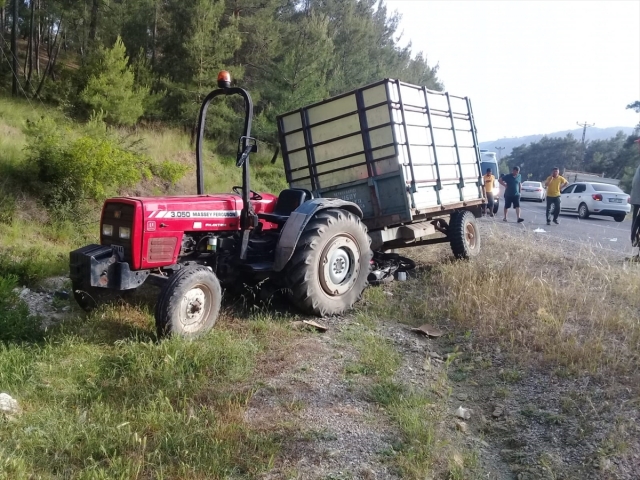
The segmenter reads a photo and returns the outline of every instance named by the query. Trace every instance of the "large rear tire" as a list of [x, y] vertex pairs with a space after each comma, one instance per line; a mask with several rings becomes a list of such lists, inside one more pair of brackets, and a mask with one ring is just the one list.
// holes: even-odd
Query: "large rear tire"
[[213, 328], [217, 319], [221, 304], [222, 294], [220, 284], [215, 274], [205, 266], [189, 266], [181, 269], [171, 276], [160, 292], [155, 312], [156, 325], [158, 336], [177, 335], [187, 338], [195, 338], [204, 334]]
[[456, 258], [466, 259], [479, 255], [481, 243], [478, 226], [474, 215], [468, 211], [452, 213], [448, 231], [448, 236], [453, 253]]
[[370, 248], [370, 240], [363, 225], [358, 217], [349, 212], [339, 209], [327, 209], [317, 213], [306, 226], [299, 240], [295, 251], [286, 269], [286, 280], [292, 302], [302, 311], [320, 316], [340, 314], [351, 308], [355, 302], [359, 300], [367, 283], [371, 259], [373, 254]]

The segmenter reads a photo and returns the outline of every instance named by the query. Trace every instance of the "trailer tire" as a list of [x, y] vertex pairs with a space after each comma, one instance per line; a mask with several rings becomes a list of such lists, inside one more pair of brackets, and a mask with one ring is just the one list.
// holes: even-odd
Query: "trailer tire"
[[474, 216], [471, 212], [467, 211], [452, 213], [448, 230], [448, 235], [452, 251], [455, 257], [461, 259], [468, 259], [479, 254], [481, 243], [478, 226]]
[[221, 305], [222, 294], [220, 284], [215, 274], [206, 267], [200, 265], [184, 267], [171, 276], [160, 292], [156, 306], [155, 313], [156, 326], [158, 337], [177, 335], [187, 338], [195, 338], [204, 334], [213, 328], [217, 319]]
[[364, 226], [356, 215], [341, 209], [326, 209], [315, 214], [305, 227], [290, 261], [285, 271], [287, 285], [291, 301], [302, 311], [319, 316], [340, 314], [351, 308], [361, 297], [363, 291], [367, 285], [370, 263], [373, 253], [370, 248], [370, 239]]

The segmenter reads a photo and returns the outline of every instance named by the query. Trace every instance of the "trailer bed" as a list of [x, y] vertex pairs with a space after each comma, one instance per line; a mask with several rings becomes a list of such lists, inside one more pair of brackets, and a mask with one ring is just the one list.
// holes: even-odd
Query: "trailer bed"
[[386, 79], [367, 86], [279, 116], [278, 127], [287, 181], [291, 187], [308, 189], [317, 197], [333, 197], [355, 202], [363, 209], [365, 225], [373, 229], [420, 221], [458, 209], [480, 204], [484, 202], [478, 144], [470, 99], [390, 79]]

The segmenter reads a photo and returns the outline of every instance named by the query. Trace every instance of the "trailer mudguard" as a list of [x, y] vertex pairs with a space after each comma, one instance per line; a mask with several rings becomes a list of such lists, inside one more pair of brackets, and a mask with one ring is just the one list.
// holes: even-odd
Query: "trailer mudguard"
[[293, 255], [299, 239], [306, 226], [313, 216], [319, 211], [334, 208], [346, 210], [362, 219], [363, 213], [361, 209], [356, 203], [334, 198], [317, 198], [301, 204], [291, 215], [284, 226], [277, 244], [273, 270], [277, 272], [282, 271]]

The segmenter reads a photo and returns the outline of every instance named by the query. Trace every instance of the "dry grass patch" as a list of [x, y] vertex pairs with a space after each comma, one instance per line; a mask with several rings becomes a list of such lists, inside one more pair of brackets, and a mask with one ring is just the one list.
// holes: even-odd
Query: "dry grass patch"
[[445, 326], [471, 330], [475, 338], [507, 346], [520, 357], [562, 366], [574, 373], [635, 375], [637, 370], [640, 348], [640, 268], [587, 248], [567, 252], [550, 242], [542, 242], [530, 235], [500, 231], [484, 237], [485, 247], [480, 257], [468, 262], [450, 261], [442, 250], [429, 252], [437, 261], [402, 288], [396, 285], [388, 309], [394, 311], [397, 318], [409, 324], [426, 320]]

